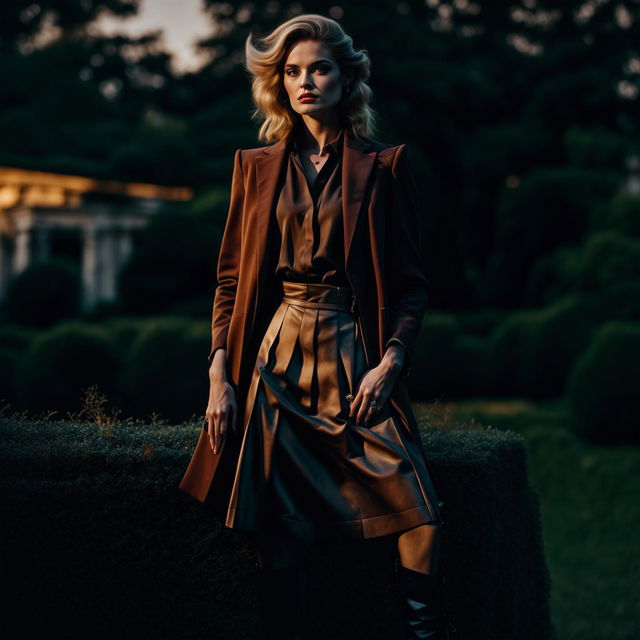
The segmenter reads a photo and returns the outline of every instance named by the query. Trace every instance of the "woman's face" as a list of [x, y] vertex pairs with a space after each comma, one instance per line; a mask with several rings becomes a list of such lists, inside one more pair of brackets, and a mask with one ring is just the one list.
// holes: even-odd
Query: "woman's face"
[[[296, 112], [302, 115], [314, 116], [329, 111], [338, 105], [341, 99], [345, 80], [337, 63], [330, 50], [323, 42], [316, 40], [301, 40], [294, 44], [285, 57], [283, 82], [292, 108]], [[303, 100], [299, 99], [306, 93], [313, 94], [314, 98]]]

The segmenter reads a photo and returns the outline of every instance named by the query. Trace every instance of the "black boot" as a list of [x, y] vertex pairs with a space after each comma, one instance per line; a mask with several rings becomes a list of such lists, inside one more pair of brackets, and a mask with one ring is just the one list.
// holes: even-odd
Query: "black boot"
[[303, 625], [306, 617], [305, 586], [305, 576], [301, 561], [290, 566], [282, 568], [258, 568], [258, 588], [265, 640], [304, 640]]
[[396, 560], [395, 566], [397, 579], [402, 598], [402, 606], [407, 640], [448, 640], [453, 637], [454, 627], [445, 614], [441, 579], [439, 575], [426, 574], [414, 571], [403, 566]]

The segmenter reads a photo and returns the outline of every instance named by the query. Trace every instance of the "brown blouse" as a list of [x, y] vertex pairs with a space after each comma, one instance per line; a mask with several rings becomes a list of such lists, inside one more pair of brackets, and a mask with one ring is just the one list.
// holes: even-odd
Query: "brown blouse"
[[330, 155], [310, 184], [303, 169], [301, 155], [293, 136], [289, 143], [289, 151], [284, 180], [276, 208], [276, 215], [281, 234], [281, 247], [276, 273], [280, 279], [348, 286], [348, 281], [344, 272], [344, 247], [342, 213], [342, 191], [341, 178], [343, 129], [337, 138], [324, 146], [323, 152]]
[[[276, 273], [280, 279], [305, 282], [325, 283], [343, 286], [350, 286], [344, 270], [344, 243], [342, 213], [342, 189], [341, 176], [344, 129], [342, 129], [337, 138], [323, 147], [323, 153], [328, 152], [329, 156], [311, 184], [307, 179], [294, 135], [289, 139], [289, 150], [284, 179], [276, 207], [276, 215], [281, 235], [280, 253]], [[397, 337], [387, 341], [385, 348], [394, 343], [405, 346]]]

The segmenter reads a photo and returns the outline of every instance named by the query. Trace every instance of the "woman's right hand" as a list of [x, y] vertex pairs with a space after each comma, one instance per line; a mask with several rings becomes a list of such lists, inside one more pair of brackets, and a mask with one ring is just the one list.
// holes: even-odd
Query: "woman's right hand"
[[210, 387], [209, 401], [205, 414], [208, 424], [208, 431], [210, 444], [216, 455], [220, 451], [225, 440], [229, 422], [231, 419], [231, 425], [235, 432], [237, 425], [237, 406], [234, 392], [232, 386], [225, 380], [211, 382]]

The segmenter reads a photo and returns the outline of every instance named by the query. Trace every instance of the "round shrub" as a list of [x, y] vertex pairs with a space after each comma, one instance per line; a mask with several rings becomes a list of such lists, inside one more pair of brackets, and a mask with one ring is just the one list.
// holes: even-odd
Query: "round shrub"
[[590, 296], [570, 295], [537, 312], [537, 322], [532, 327], [527, 339], [522, 345], [521, 358], [518, 364], [518, 379], [526, 393], [535, 397], [547, 397], [564, 395], [567, 377], [576, 360], [588, 346], [595, 328], [600, 321], [600, 314], [595, 300]]
[[603, 204], [595, 209], [590, 220], [590, 228], [595, 231], [599, 230], [608, 229], [615, 230], [622, 235], [640, 237], [640, 198], [636, 195], [624, 192], [620, 192], [613, 197], [609, 202]]
[[127, 411], [137, 416], [147, 418], [155, 412], [174, 422], [186, 420], [194, 414], [203, 416], [207, 405], [209, 388], [207, 356], [210, 348], [210, 323], [205, 321], [195, 322], [189, 319], [176, 317], [167, 317], [150, 320], [132, 344], [121, 379], [122, 390], [127, 399]]
[[18, 396], [21, 407], [36, 410], [78, 411], [82, 407], [83, 391], [96, 383], [100, 392], [110, 398], [115, 388], [116, 373], [118, 365], [114, 347], [107, 332], [102, 328], [75, 321], [64, 323], [44, 332], [35, 338], [26, 354], [23, 358], [17, 376]]
[[35, 330], [10, 324], [0, 324], [0, 400], [14, 404], [17, 402], [15, 378], [21, 356], [28, 348], [36, 333]]
[[438, 398], [449, 399], [482, 393], [485, 370], [485, 341], [479, 337], [463, 335], [456, 316], [432, 313], [425, 319], [416, 344], [411, 372], [407, 380], [409, 390], [415, 398]]
[[148, 317], [124, 316], [114, 316], [104, 320], [101, 324], [109, 334], [122, 361], [126, 363], [131, 347], [137, 338], [149, 323]]
[[640, 321], [640, 281], [616, 284], [594, 295], [594, 308], [603, 320], [617, 320]]
[[526, 382], [523, 378], [522, 372], [526, 364], [527, 355], [530, 351], [528, 346], [544, 317], [544, 310], [528, 310], [515, 312], [504, 320], [496, 329], [489, 339], [487, 375], [491, 395], [527, 395], [529, 391]]
[[505, 188], [499, 203], [495, 231], [494, 249], [487, 266], [486, 280], [488, 284], [485, 294], [487, 300], [503, 305], [515, 306], [523, 302], [529, 270], [542, 254], [553, 252], [556, 248], [580, 241], [587, 229], [587, 220], [596, 203], [608, 200], [617, 189], [619, 180], [609, 173], [573, 167], [552, 167], [529, 172], [521, 181], [517, 188]]
[[529, 271], [524, 294], [524, 307], [535, 308], [550, 304], [567, 294], [574, 288], [581, 258], [581, 247], [560, 247], [551, 253], [544, 254], [536, 260]]
[[81, 309], [81, 292], [82, 288], [79, 270], [75, 263], [66, 258], [53, 258], [34, 261], [23, 271], [11, 280], [8, 287], [6, 304], [8, 317], [11, 322], [37, 327], [48, 327], [65, 318], [77, 315]]
[[600, 328], [589, 347], [577, 362], [569, 377], [567, 388], [571, 414], [571, 426], [576, 433], [590, 442], [598, 444], [640, 444], [640, 431], [638, 427], [638, 390], [640, 386], [640, 327], [636, 323], [610, 322]]
[[612, 285], [627, 282], [640, 281], [640, 239], [625, 237], [613, 231], [605, 231], [591, 235], [583, 246], [577, 284], [582, 290], [591, 291], [600, 291]]
[[15, 374], [19, 361], [20, 351], [8, 348], [0, 345], [0, 402], [4, 403], [7, 402], [11, 404], [16, 402], [15, 386], [14, 382], [15, 378]]

